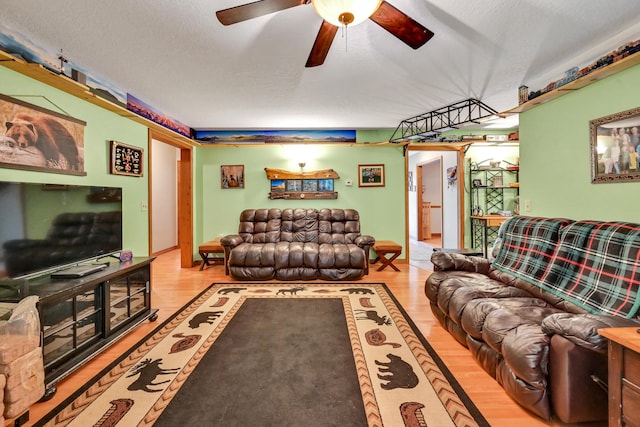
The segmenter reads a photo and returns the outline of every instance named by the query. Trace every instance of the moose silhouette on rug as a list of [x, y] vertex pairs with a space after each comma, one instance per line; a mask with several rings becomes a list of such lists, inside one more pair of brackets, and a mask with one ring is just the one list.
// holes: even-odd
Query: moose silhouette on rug
[[366, 310], [359, 309], [355, 310], [356, 314], [356, 320], [370, 320], [374, 322], [379, 325], [391, 325], [391, 319], [385, 315], [381, 316], [374, 310]]
[[131, 373], [126, 376], [131, 377], [139, 374], [139, 377], [127, 387], [128, 390], [133, 391], [144, 391], [150, 393], [160, 392], [164, 390], [163, 388], [155, 389], [151, 389], [150, 386], [157, 386], [169, 382], [170, 380], [154, 382], [158, 375], [176, 374], [181, 368], [172, 368], [168, 369], [160, 368], [163, 360], [160, 358], [153, 360], [150, 358], [146, 358], [141, 362], [134, 366]]

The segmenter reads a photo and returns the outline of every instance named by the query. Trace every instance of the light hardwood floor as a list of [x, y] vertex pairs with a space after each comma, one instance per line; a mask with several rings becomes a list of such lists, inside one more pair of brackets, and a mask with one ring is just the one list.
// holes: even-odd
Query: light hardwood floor
[[[508, 397], [497, 383], [482, 370], [466, 349], [451, 337], [432, 316], [427, 299], [424, 294], [424, 283], [430, 271], [406, 264], [399, 263], [400, 273], [387, 268], [381, 273], [372, 268], [370, 274], [362, 280], [385, 282], [421, 331], [492, 426], [499, 427], [528, 426], [568, 426], [557, 422], [545, 422], [525, 411]], [[49, 402], [38, 403], [31, 407], [29, 425], [38, 420], [115, 359], [212, 283], [231, 281], [224, 273], [224, 266], [216, 265], [200, 271], [198, 266], [187, 269], [180, 269], [180, 255], [178, 250], [161, 254], [152, 264], [152, 306], [159, 309], [157, 322], [145, 322], [125, 337], [99, 355], [86, 365], [56, 385], [59, 390]], [[605, 426], [605, 422], [588, 426]]]

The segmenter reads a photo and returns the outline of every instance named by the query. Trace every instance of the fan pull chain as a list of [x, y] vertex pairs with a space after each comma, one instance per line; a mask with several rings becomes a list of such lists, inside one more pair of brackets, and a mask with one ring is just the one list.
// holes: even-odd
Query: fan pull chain
[[341, 35], [345, 40], [345, 52], [349, 51], [348, 50], [347, 46], [348, 46], [348, 27], [346, 24], [342, 26], [341, 31]]

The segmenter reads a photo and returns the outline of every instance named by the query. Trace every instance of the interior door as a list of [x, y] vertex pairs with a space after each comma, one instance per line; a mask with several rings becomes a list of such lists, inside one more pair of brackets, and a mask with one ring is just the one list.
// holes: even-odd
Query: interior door
[[417, 196], [417, 235], [418, 241], [423, 241], [425, 236], [424, 235], [424, 218], [422, 209], [423, 201], [423, 172], [422, 165], [417, 165], [416, 170]]
[[418, 186], [417, 191], [417, 200], [418, 240], [428, 242], [436, 238], [440, 241], [442, 241], [444, 231], [442, 226], [443, 222], [442, 216], [443, 212], [442, 199], [443, 201], [442, 160], [439, 156], [417, 165], [416, 172], [417, 182]]

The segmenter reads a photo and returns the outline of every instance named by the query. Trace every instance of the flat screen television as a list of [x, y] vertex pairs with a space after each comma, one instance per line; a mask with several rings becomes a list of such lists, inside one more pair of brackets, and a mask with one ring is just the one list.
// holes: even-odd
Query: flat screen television
[[49, 270], [55, 270], [114, 253], [122, 249], [122, 189], [117, 187], [106, 187], [0, 181], [0, 280], [24, 278], [37, 275]]

